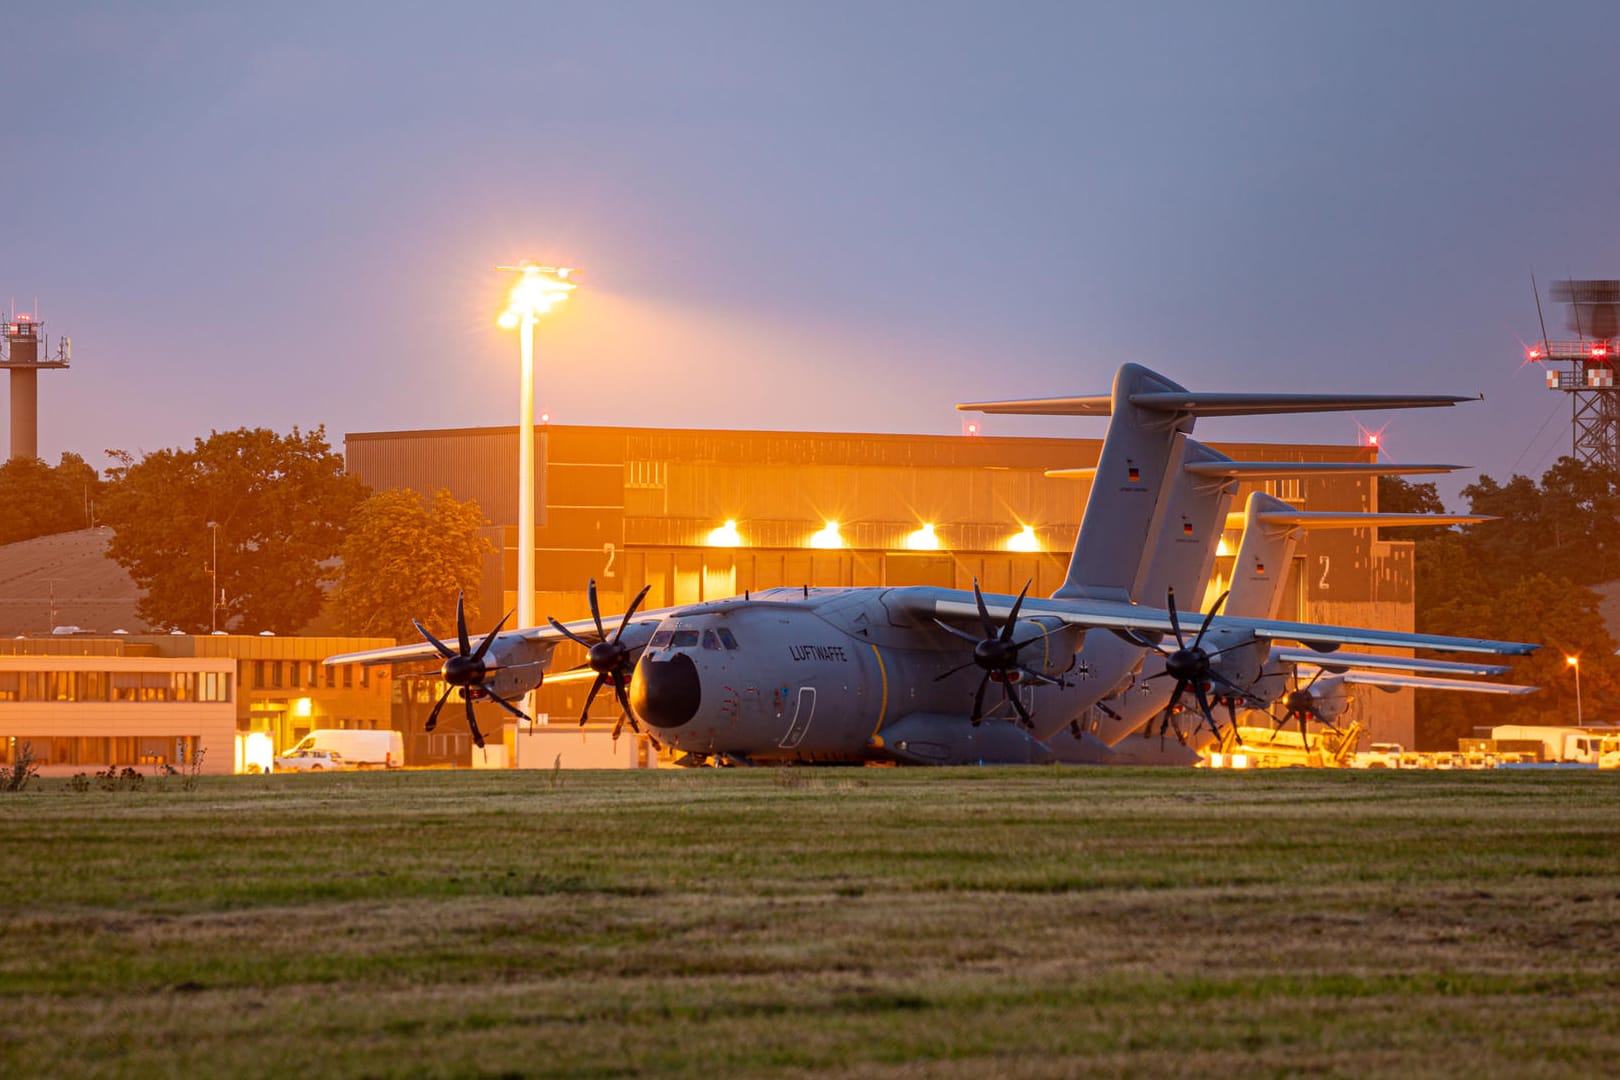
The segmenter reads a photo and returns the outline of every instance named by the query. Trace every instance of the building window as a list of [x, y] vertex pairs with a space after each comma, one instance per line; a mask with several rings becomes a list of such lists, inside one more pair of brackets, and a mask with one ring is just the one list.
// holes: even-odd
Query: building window
[[256, 659], [253, 663], [253, 687], [260, 690], [266, 686], [265, 671], [265, 661]]
[[345, 664], [343, 667], [343, 688], [348, 689], [353, 687], [354, 664]]
[[277, 661], [272, 664], [272, 688], [277, 689], [282, 688], [284, 679], [283, 662]]

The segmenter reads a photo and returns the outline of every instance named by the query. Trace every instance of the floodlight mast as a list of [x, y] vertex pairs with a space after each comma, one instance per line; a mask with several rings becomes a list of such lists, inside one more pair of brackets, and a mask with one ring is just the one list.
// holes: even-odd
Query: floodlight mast
[[[497, 266], [498, 270], [516, 273], [520, 276], [510, 292], [508, 306], [496, 320], [503, 329], [519, 329], [520, 350], [519, 489], [517, 551], [517, 620], [520, 627], [535, 626], [534, 392], [533, 329], [539, 316], [567, 298], [576, 285], [570, 278], [579, 271], [569, 267], [542, 266], [526, 261], [516, 266]], [[534, 717], [534, 691], [530, 691], [525, 701], [527, 715]]]

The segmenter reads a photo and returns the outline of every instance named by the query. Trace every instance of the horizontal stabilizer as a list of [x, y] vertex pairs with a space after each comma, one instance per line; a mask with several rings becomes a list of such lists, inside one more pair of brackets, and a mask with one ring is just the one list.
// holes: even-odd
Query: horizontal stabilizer
[[[1472, 467], [1446, 464], [1399, 464], [1368, 462], [1256, 462], [1207, 461], [1187, 463], [1182, 467], [1190, 474], [1208, 478], [1250, 480], [1317, 476], [1338, 477], [1442, 474]], [[1044, 471], [1045, 478], [1093, 480], [1097, 471], [1095, 467], [1049, 469]]]
[[1361, 476], [1443, 474], [1471, 467], [1446, 464], [1399, 464], [1367, 462], [1238, 462], [1191, 462], [1184, 467], [1189, 473], [1210, 478], [1233, 478], [1247, 480], [1309, 476]]
[[[1263, 525], [1271, 527], [1297, 527], [1310, 529], [1427, 526], [1445, 526], [1461, 524], [1472, 524], [1499, 519], [1495, 516], [1481, 515], [1359, 512], [1264, 511], [1256, 516]], [[1242, 528], [1245, 515], [1239, 514], [1228, 518], [1227, 528]]]
[[1443, 660], [1368, 653], [1334, 652], [1330, 659], [1313, 650], [1285, 647], [1272, 647], [1269, 659], [1287, 663], [1309, 664], [1335, 673], [1350, 668], [1360, 668], [1420, 672], [1435, 674], [1478, 676], [1490, 676], [1503, 674], [1511, 670], [1510, 666], [1468, 661]]
[[[1131, 394], [1127, 400], [1138, 409], [1191, 416], [1224, 416], [1335, 411], [1360, 411], [1451, 406], [1474, 398], [1450, 395], [1377, 395], [1265, 394], [1151, 391]], [[965, 403], [956, 406], [959, 411], [1028, 415], [1111, 416], [1112, 396], [1085, 396]]]
[[1340, 677], [1346, 683], [1373, 686], [1391, 690], [1406, 688], [1433, 689], [1516, 696], [1537, 692], [1539, 687], [1525, 685], [1383, 673], [1362, 672], [1352, 670]]

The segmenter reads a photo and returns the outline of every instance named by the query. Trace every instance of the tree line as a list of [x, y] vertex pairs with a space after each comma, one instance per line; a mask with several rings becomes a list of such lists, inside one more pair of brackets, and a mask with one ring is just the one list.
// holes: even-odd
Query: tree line
[[136, 613], [151, 626], [206, 634], [212, 627], [239, 632], [299, 633], [320, 617], [339, 634], [416, 638], [412, 617], [449, 632], [457, 594], [466, 592], [470, 619], [475, 618], [483, 558], [496, 550], [481, 530], [488, 524], [476, 503], [456, 500], [445, 490], [426, 496], [407, 489], [372, 492], [344, 471], [343, 460], [327, 443], [324, 428], [282, 435], [263, 428], [242, 428], [195, 439], [191, 448], [163, 449], [137, 457], [123, 450], [106, 451], [112, 462], [103, 478], [80, 456], [66, 453], [57, 467], [36, 459], [13, 459], [0, 468], [0, 544], [99, 525], [112, 529], [108, 552], [142, 590]]
[[[1576, 671], [1567, 658], [1579, 660], [1579, 711], [1588, 724], [1612, 719], [1620, 690], [1620, 664], [1600, 609], [1605, 597], [1595, 587], [1620, 580], [1620, 472], [1564, 456], [1537, 481], [1515, 474], [1505, 485], [1486, 475], [1461, 490], [1470, 512], [1500, 519], [1457, 528], [1384, 530], [1385, 539], [1414, 539], [1416, 630], [1426, 632], [1536, 642], [1543, 647], [1530, 656], [1507, 659], [1513, 670], [1502, 680], [1539, 686], [1539, 693], [1521, 697], [1419, 690], [1416, 700], [1416, 743], [1421, 749], [1454, 749], [1458, 738], [1471, 736], [1474, 728], [1506, 724], [1574, 724], [1577, 714]], [[1433, 484], [1411, 484], [1393, 476], [1379, 480], [1379, 507], [1385, 511], [1436, 512], [1444, 509]]]

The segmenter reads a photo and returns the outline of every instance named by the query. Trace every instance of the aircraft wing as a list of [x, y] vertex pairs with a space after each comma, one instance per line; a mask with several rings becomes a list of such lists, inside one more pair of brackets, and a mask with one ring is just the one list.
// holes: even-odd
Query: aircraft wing
[[1450, 690], [1516, 696], [1536, 692], [1540, 688], [1535, 686], [1457, 679], [1434, 678], [1424, 676], [1366, 672], [1352, 670], [1339, 677], [1343, 683], [1375, 686], [1392, 690], [1404, 688], [1416, 688]]
[[1365, 653], [1334, 652], [1330, 657], [1308, 649], [1285, 647], [1274, 647], [1269, 654], [1271, 660], [1313, 665], [1333, 673], [1348, 669], [1374, 669], [1419, 672], [1436, 675], [1471, 676], [1487, 676], [1504, 674], [1511, 670], [1510, 666], [1468, 661], [1454, 661]]
[[[401, 664], [443, 660], [432, 645], [425, 641], [388, 648], [340, 654], [328, 657], [322, 662], [326, 665], [358, 663], [370, 666]], [[549, 623], [544, 626], [506, 630], [499, 634], [492, 650], [500, 654], [507, 647], [523, 644], [547, 649], [569, 639]], [[588, 618], [561, 624], [585, 641], [597, 641], [600, 636], [593, 621]], [[649, 611], [638, 611], [629, 625], [656, 624], [668, 613], [677, 609], [671, 608]], [[611, 636], [619, 624], [619, 615], [604, 618], [603, 626]], [[477, 650], [486, 635], [469, 636], [472, 649]], [[456, 648], [455, 634], [440, 637], [452, 649]]]
[[[1216, 616], [1210, 627], [1245, 630], [1262, 639], [1295, 641], [1321, 652], [1330, 652], [1343, 644], [1516, 655], [1528, 654], [1539, 648], [1538, 644], [1315, 624]], [[1168, 610], [1112, 601], [1054, 598], [1037, 600], [1026, 599], [1019, 613], [1024, 617], [1048, 616], [1077, 627], [1165, 634], [1175, 633]], [[972, 593], [959, 590], [930, 590], [935, 598], [921, 601], [917, 615], [961, 620], [978, 627], [978, 612]], [[986, 597], [985, 601], [992, 619], [1005, 620], [1012, 606], [1010, 597]], [[1204, 614], [1189, 612], [1179, 616], [1184, 635], [1191, 637], [1204, 622]]]
[[[1450, 395], [1379, 395], [1257, 394], [1224, 392], [1150, 391], [1128, 395], [1130, 403], [1138, 408], [1159, 412], [1199, 416], [1222, 416], [1333, 411], [1355, 411], [1452, 406], [1473, 398]], [[956, 405], [957, 410], [998, 414], [1090, 416], [1108, 417], [1112, 415], [1112, 395], [1082, 396], [964, 403]]]

